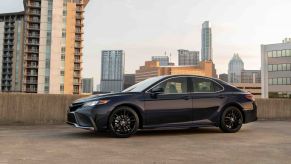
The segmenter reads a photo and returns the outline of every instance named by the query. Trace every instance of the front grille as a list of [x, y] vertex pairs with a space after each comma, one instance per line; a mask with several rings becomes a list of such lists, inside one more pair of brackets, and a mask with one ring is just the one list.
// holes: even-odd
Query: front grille
[[70, 108], [70, 112], [74, 112], [75, 111], [79, 108], [82, 107], [83, 103], [75, 103], [77, 104], [73, 104], [68, 108]]
[[68, 113], [67, 117], [67, 121], [71, 123], [76, 123], [75, 115], [72, 113]]

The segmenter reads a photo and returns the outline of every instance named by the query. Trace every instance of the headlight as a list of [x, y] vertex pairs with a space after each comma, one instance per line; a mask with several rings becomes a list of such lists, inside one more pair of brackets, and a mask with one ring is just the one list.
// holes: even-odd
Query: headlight
[[92, 106], [106, 104], [110, 101], [108, 100], [98, 100], [94, 101], [87, 102], [82, 106], [85, 107]]

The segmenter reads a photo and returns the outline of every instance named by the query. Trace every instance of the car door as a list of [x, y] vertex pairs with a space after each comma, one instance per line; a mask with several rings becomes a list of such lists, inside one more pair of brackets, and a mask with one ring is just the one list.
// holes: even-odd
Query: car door
[[[186, 124], [192, 122], [192, 100], [189, 93], [188, 87], [190, 80], [188, 77], [175, 77], [166, 80], [162, 82], [155, 86], [145, 93], [145, 107], [146, 125], [157, 125], [164, 124], [165, 126], [169, 125], [178, 124]], [[160, 90], [161, 89], [163, 90], [159, 93], [151, 93], [155, 90]]]
[[196, 122], [202, 122], [200, 123], [207, 122], [211, 122], [212, 119], [217, 116], [217, 112], [219, 108], [222, 104], [225, 99], [222, 92], [220, 91], [223, 91], [223, 87], [212, 79], [200, 77], [195, 77], [191, 78], [191, 88], [193, 92], [192, 94], [193, 102], [193, 121]]

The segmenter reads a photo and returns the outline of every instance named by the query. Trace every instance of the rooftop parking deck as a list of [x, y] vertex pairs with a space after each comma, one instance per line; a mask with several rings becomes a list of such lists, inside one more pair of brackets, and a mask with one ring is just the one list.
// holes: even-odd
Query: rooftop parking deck
[[290, 163], [291, 159], [291, 121], [260, 121], [244, 125], [240, 132], [233, 134], [222, 133], [218, 128], [203, 128], [188, 130], [174, 130], [142, 131], [138, 132], [135, 136], [124, 139], [113, 138], [107, 133], [95, 133], [74, 128], [67, 125], [24, 126], [0, 126], [0, 164], [13, 163], [45, 164], [46, 163], [103, 163], [122, 163], [126, 164], [135, 163], [197, 163], [284, 163]]

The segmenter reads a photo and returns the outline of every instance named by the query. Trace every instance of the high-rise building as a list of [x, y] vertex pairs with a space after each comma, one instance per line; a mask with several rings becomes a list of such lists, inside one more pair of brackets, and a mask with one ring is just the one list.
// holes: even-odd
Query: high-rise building
[[122, 50], [104, 50], [103, 52], [102, 50], [101, 78], [101, 92], [119, 92], [123, 90], [123, 86], [124, 68], [125, 63], [124, 58], [124, 51]]
[[[0, 22], [11, 25], [15, 25], [14, 30], [14, 42], [10, 39], [13, 35], [3, 35], [11, 45], [4, 46], [4, 50], [0, 52], [2, 56], [2, 69], [6, 72], [12, 71], [11, 77], [15, 77], [15, 82], [4, 81], [1, 91], [19, 91], [31, 93], [75, 94], [79, 94], [81, 90], [82, 53], [84, 8], [90, 0], [24, 0], [24, 13], [12, 14], [8, 18], [6, 14], [1, 14]], [[8, 69], [3, 62], [10, 60], [15, 61], [15, 71]], [[10, 20], [18, 20], [14, 23], [5, 23]], [[7, 49], [14, 49], [14, 51], [3, 51]], [[10, 56], [9, 60], [3, 56]], [[5, 74], [1, 77], [7, 77]], [[11, 26], [10, 30], [14, 29]]]
[[83, 78], [82, 81], [82, 93], [88, 93], [92, 94], [93, 92], [93, 78]]
[[201, 61], [208, 60], [213, 60], [212, 51], [212, 38], [211, 23], [210, 25], [209, 21], [205, 21], [202, 25], [201, 44], [202, 42], [201, 53]]
[[179, 66], [188, 65], [198, 65], [199, 63], [199, 51], [192, 51], [180, 49], [178, 51], [178, 64]]
[[135, 74], [124, 74], [124, 80], [123, 89], [125, 89], [135, 84]]
[[228, 74], [222, 73], [224, 74], [219, 74], [219, 79], [224, 81], [227, 82], [228, 82]]
[[167, 56], [152, 56], [152, 61], [159, 61], [160, 62], [160, 66], [168, 66], [169, 64], [169, 57]]
[[241, 73], [241, 83], [261, 83], [261, 70], [242, 70]]
[[291, 98], [291, 39], [286, 39], [281, 43], [265, 45], [261, 45], [261, 55], [262, 69], [261, 73], [262, 73], [261, 79], [262, 83], [262, 97], [265, 98]]
[[216, 77], [216, 71], [215, 66], [212, 61], [205, 61], [201, 62], [197, 65], [180, 66], [160, 66], [158, 61], [146, 61], [144, 66], [140, 66], [139, 70], [136, 70], [135, 78], [135, 82], [137, 83], [142, 81], [148, 78], [157, 76], [168, 75], [186, 74], [189, 75], [197, 75], [211, 77]]
[[229, 62], [228, 67], [228, 82], [231, 83], [241, 83], [241, 71], [244, 70], [244, 64], [242, 60], [239, 56], [238, 54], [234, 54], [232, 58]]
[[16, 92], [20, 92], [21, 90], [22, 75], [23, 67], [22, 68], [23, 62], [23, 56], [24, 26], [24, 12], [20, 12], [17, 13], [0, 14], [0, 91], [5, 92], [11, 91]]

